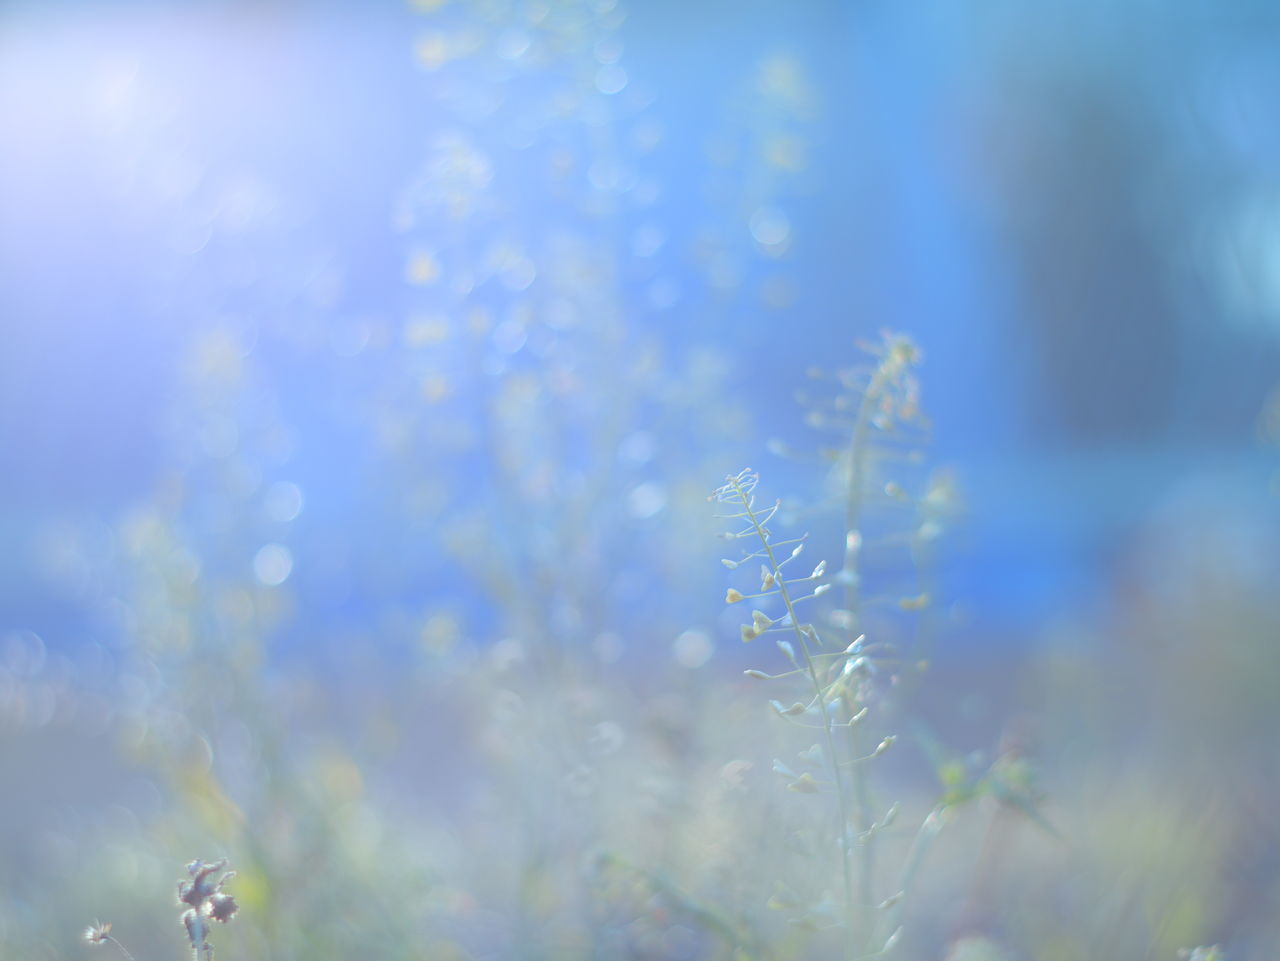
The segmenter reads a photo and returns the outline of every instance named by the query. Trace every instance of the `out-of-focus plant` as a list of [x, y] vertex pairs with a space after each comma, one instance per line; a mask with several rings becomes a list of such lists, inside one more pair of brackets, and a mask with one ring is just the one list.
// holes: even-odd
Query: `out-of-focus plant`
[[[662, 520], [678, 511], [694, 516], [693, 464], [712, 441], [742, 434], [744, 417], [723, 399], [727, 359], [716, 350], [658, 335], [691, 299], [678, 281], [679, 250], [660, 227], [662, 187], [648, 160], [665, 135], [638, 80], [629, 76], [620, 29], [626, 11], [613, 1], [569, 0], [553, 4], [458, 4], [428, 7], [415, 51], [440, 117], [421, 170], [400, 197], [395, 222], [406, 238], [410, 310], [401, 327], [403, 378], [392, 381], [378, 413], [389, 452], [413, 480], [406, 502], [411, 518], [439, 540], [440, 557], [461, 570], [496, 616], [476, 632], [514, 638], [528, 653], [533, 671], [542, 671], [643, 611], [650, 628], [677, 632], [690, 615], [679, 592], [663, 591], [655, 579], [677, 583], [697, 572], [684, 551], [673, 549]], [[607, 638], [599, 643], [611, 661], [618, 646]]]
[[405, 233], [412, 311], [402, 326], [405, 377], [378, 416], [399, 419], [384, 437], [410, 483], [408, 513], [472, 594], [458, 634], [492, 642], [471, 682], [484, 712], [474, 720], [495, 790], [516, 802], [492, 813], [490, 837], [507, 852], [486, 886], [486, 901], [516, 914], [526, 951], [566, 955], [585, 950], [591, 891], [582, 870], [589, 848], [602, 840], [609, 744], [619, 739], [619, 705], [600, 698], [603, 672], [626, 652], [628, 620], [647, 609], [647, 631], [677, 633], [678, 618], [662, 606], [680, 600], [651, 581], [662, 565], [688, 563], [682, 551], [662, 552], [667, 526], [658, 522], [690, 500], [673, 470], [715, 413], [694, 408], [691, 398], [713, 394], [719, 365], [681, 356], [649, 331], [643, 320], [675, 304], [671, 278], [648, 278], [657, 295], [634, 305], [623, 292], [654, 264], [635, 245], [662, 246], [651, 220], [660, 189], [639, 162], [660, 136], [627, 72], [619, 30], [624, 14], [614, 3], [569, 2], [545, 5], [455, 5], [427, 10], [415, 51], [443, 120], [433, 137], [422, 170], [402, 196], [395, 225]]
[[[1272, 449], [1280, 448], [1280, 387], [1275, 387], [1265, 401], [1258, 418], [1257, 426], [1259, 438], [1263, 444]], [[1270, 485], [1272, 493], [1280, 495], [1280, 472], [1276, 472], [1272, 476]]]
[[[493, 816], [491, 833], [509, 853], [485, 895], [489, 903], [513, 903], [528, 951], [570, 956], [600, 933], [591, 912], [607, 913], [590, 870], [633, 854], [646, 871], [670, 871], [688, 798], [674, 782], [695, 755], [670, 713], [647, 706], [618, 664], [645, 659], [644, 673], [668, 670], [639, 651], [656, 637], [679, 637], [698, 611], [693, 592], [672, 588], [707, 580], [683, 534], [702, 522], [699, 473], [716, 447], [742, 435], [744, 418], [722, 387], [730, 366], [724, 351], [658, 332], [698, 324], [679, 236], [672, 236], [651, 157], [666, 133], [623, 53], [621, 5], [597, 0], [568, 0], [552, 4], [459, 4], [426, 7], [415, 52], [440, 119], [421, 168], [397, 204], [396, 227], [405, 233], [410, 312], [402, 326], [403, 378], [389, 384], [379, 412], [389, 452], [409, 481], [407, 513], [469, 596], [454, 636], [486, 640], [493, 648], [461, 682], [477, 688], [476, 744], [488, 754], [487, 782], [516, 802]], [[608, 744], [625, 737], [633, 763], [642, 743], [657, 766], [638, 791], [609, 780], [625, 776]], [[627, 825], [640, 808], [661, 839], [637, 846]], [[426, 672], [447, 661], [427, 655]]]
[[[288, 477], [289, 433], [262, 384], [260, 368], [238, 340], [223, 330], [199, 343], [188, 372], [184, 401], [174, 411], [177, 444], [172, 475], [155, 498], [120, 522], [113, 603], [123, 633], [117, 739], [122, 755], [152, 779], [164, 802], [143, 833], [154, 854], [178, 845], [220, 843], [240, 852], [239, 899], [251, 913], [241, 938], [255, 951], [333, 958], [415, 938], [437, 946], [428, 896], [433, 868], [429, 857], [407, 855], [402, 836], [385, 829], [370, 806], [363, 767], [375, 758], [364, 742], [377, 718], [357, 717], [357, 730], [346, 729], [340, 698], [329, 697], [313, 663], [305, 669], [270, 664], [271, 641], [292, 625], [296, 598], [292, 522], [301, 513], [303, 493]], [[294, 885], [287, 880], [312, 871], [318, 857], [343, 885]], [[298, 918], [317, 915], [341, 917], [322, 936]], [[190, 902], [195, 942], [203, 945], [201, 906]], [[393, 889], [412, 904], [403, 911], [389, 911]], [[188, 894], [198, 899], [207, 875], [201, 868]]]
[[1226, 956], [1219, 945], [1201, 946], [1190, 949], [1185, 949], [1179, 952], [1179, 961], [1226, 961]]

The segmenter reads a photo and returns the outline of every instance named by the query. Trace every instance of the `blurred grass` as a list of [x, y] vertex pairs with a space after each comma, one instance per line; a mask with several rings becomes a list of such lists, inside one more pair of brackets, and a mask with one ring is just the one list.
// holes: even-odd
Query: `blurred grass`
[[[837, 938], [800, 929], [771, 907], [798, 893], [819, 901], [839, 880], [814, 874], [810, 809], [769, 772], [793, 748], [745, 668], [734, 619], [717, 613], [722, 590], [705, 490], [765, 445], [739, 389], [757, 390], [771, 422], [796, 419], [779, 399], [794, 386], [781, 355], [799, 337], [792, 247], [807, 242], [786, 212], [805, 187], [818, 98], [800, 57], [776, 53], [754, 62], [707, 145], [706, 209], [672, 227], [642, 209], [662, 194], [643, 157], [664, 138], [643, 96], [617, 96], [620, 9], [567, 2], [530, 27], [540, 70], [524, 75], [504, 4], [417, 4], [433, 20], [411, 46], [443, 116], [397, 209], [408, 297], [393, 319], [339, 317], [341, 281], [271, 280], [260, 325], [220, 320], [195, 331], [168, 419], [171, 447], [154, 490], [124, 516], [95, 516], [47, 550], [91, 614], [82, 644], [58, 645], [21, 630], [0, 638], [0, 958], [76, 959], [84, 925], [100, 916], [142, 961], [186, 952], [171, 908], [180, 864], [229, 856], [242, 913], [218, 937], [219, 958], [641, 959], [759, 961], [831, 957]], [[1119, 538], [1098, 601], [1003, 648], [966, 628], [939, 597], [924, 626], [904, 625], [900, 600], [867, 612], [868, 631], [932, 662], [923, 675], [899, 675], [891, 721], [900, 740], [876, 773], [874, 809], [901, 802], [898, 825], [882, 834], [883, 863], [898, 864], [941, 793], [949, 809], [905, 912], [897, 958], [1170, 960], [1180, 948], [1221, 941], [1234, 961], [1270, 961], [1280, 940], [1277, 726], [1280, 621], [1267, 542], [1223, 505], [1237, 489], [1209, 484], [1208, 496], [1175, 503]], [[1069, 298], [1047, 296], [1043, 364], [1073, 389], [1039, 396], [1047, 411], [1077, 415], [1076, 431], [1111, 429], [1137, 381], [1177, 382], [1142, 369], [1165, 313], [1151, 309], [1112, 362], [1123, 375], [1074, 387], [1099, 348]], [[1037, 98], [1009, 118], [998, 153], [1034, 147], [1008, 198], [1048, 290], [1096, 291], [1034, 212], [1078, 201], [1074, 188], [1039, 198], [1026, 182], [1040, 163], [1069, 185], [1094, 169], [1034, 143], [1048, 112]], [[865, 575], [892, 600], [934, 592], [926, 556], [890, 539]], [[781, 469], [791, 519], [813, 523], [818, 557], [845, 550], [845, 525], [801, 506], [825, 481], [795, 464]], [[867, 510], [868, 535], [937, 520], [881, 484]], [[303, 440], [290, 424], [289, 367], [308, 368], [327, 407]], [[1117, 218], [1105, 193], [1071, 236], [1092, 264], [1100, 225]], [[1122, 187], [1145, 170], [1125, 149], [1097, 140], [1100, 164]], [[319, 495], [303, 514], [296, 453], [306, 440]], [[266, 286], [269, 281], [230, 256], [218, 268]], [[989, 367], [1020, 367], [999, 344], [987, 343]], [[540, 154], [521, 140], [529, 117], [539, 118]], [[205, 187], [216, 197], [237, 184], [213, 171]], [[545, 192], [560, 203], [553, 216], [525, 199]], [[948, 479], [919, 491], [950, 500]], [[235, 256], [272, 264], [251, 245]], [[1241, 343], [1210, 332], [1224, 354]], [[216, 306], [239, 312], [240, 290]], [[844, 325], [844, 303], [822, 316]]]
[[[765, 907], [775, 878], [810, 871], [779, 826], [794, 818], [794, 802], [767, 774], [779, 732], [755, 693], [715, 660], [691, 684], [687, 669], [652, 667], [646, 676], [588, 664], [556, 685], [532, 684], [520, 660], [501, 666], [492, 649], [452, 653], [454, 672], [387, 679], [387, 691], [368, 691], [341, 716], [278, 708], [238, 714], [238, 735], [272, 758], [232, 785], [218, 752], [185, 762], [190, 740], [169, 754], [138, 751], [133, 730], [116, 720], [90, 727], [65, 710], [38, 727], [23, 720], [41, 675], [7, 682], [2, 732], [4, 850], [0, 936], [6, 957], [71, 957], [86, 919], [103, 915], [139, 957], [177, 956], [182, 932], [166, 921], [176, 858], [195, 852], [235, 855], [241, 915], [221, 936], [220, 956], [339, 958], [355, 953], [434, 957], [798, 957], [793, 937]], [[1254, 639], [1270, 631], [1261, 610], [1239, 597], [1228, 606], [1237, 622], [1216, 632], [1211, 674], [1200, 644], [1169, 645], [1156, 662], [1082, 640], [1080, 649], [986, 662], [980, 677], [996, 697], [1008, 685], [1039, 705], [1035, 753], [1056, 837], [1010, 809], [989, 802], [958, 817], [937, 842], [909, 917], [903, 957], [935, 957], [963, 939], [972, 954], [979, 935], [1011, 957], [1051, 959], [1100, 956], [1161, 959], [1192, 943], [1226, 942], [1237, 959], [1263, 958], [1276, 933], [1275, 774], [1266, 733], [1271, 710], [1261, 678], [1276, 677], [1276, 654]], [[911, 813], [930, 803], [929, 766], [920, 755], [901, 764], [885, 787]], [[562, 724], [583, 735], [584, 753], [566, 766], [541, 726]], [[351, 725], [367, 710], [395, 732], [394, 747], [375, 750]], [[944, 710], [961, 696], [942, 672], [926, 688]], [[449, 748], [426, 769], [416, 762], [419, 744], [436, 736]], [[1191, 607], [1160, 614], [1186, 624], [1209, 614]], [[1016, 718], [996, 716], [988, 723], [993, 739]], [[900, 854], [906, 839], [891, 833], [886, 842]]]

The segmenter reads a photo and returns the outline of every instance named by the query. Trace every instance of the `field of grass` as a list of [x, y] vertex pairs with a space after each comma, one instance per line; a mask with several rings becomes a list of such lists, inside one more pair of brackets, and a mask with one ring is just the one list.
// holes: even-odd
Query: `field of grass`
[[[492, 550], [512, 553], [487, 571], [505, 631], [485, 642], [427, 601], [412, 646], [395, 655], [371, 633], [342, 633], [342, 659], [328, 663], [269, 648], [290, 620], [304, 617], [283, 586], [189, 574], [192, 556], [216, 554], [216, 543], [185, 540], [179, 514], [160, 506], [121, 525], [111, 576], [129, 643], [59, 655], [29, 632], [8, 635], [0, 677], [3, 798], [0, 939], [5, 957], [74, 958], [84, 926], [103, 950], [117, 937], [137, 959], [180, 955], [183, 913], [211, 920], [213, 889], [174, 910], [171, 891], [188, 858], [233, 865], [234, 922], [191, 932], [186, 951], [216, 948], [220, 957], [625, 958], [1171, 958], [1178, 949], [1220, 939], [1241, 959], [1266, 957], [1275, 932], [1273, 692], [1280, 670], [1273, 599], [1190, 556], [1178, 591], [1135, 569], [1105, 615], [1063, 626], [1032, 648], [991, 651], [941, 613], [930, 590], [932, 557], [963, 513], [955, 478], [928, 469], [913, 343], [896, 334], [870, 346], [863, 362], [807, 396], [819, 439], [844, 435], [816, 499], [770, 497], [768, 476], [735, 472], [715, 493], [687, 490], [644, 550], [671, 563], [669, 588], [710, 621], [679, 631], [612, 616], [627, 603], [603, 600], [567, 626], [555, 596], [591, 597], [616, 584], [570, 532], [543, 558], [518, 554], [551, 522], [524, 503], [524, 529], [493, 537]], [[680, 598], [652, 605], [657, 626]], [[1169, 574], [1167, 553], [1146, 559]], [[619, 500], [605, 489], [598, 511]]]
[[[119, 957], [205, 961], [870, 961], [1272, 961], [1280, 950], [1280, 624], [1275, 382], [1273, 195], [1177, 139], [1186, 113], [1254, 162], [1267, 151], [1242, 133], [1258, 64], [1245, 57], [1233, 72], [1202, 51], [1193, 110], [1142, 101], [1189, 54], [1136, 60], [1113, 96], [1119, 34], [994, 6], [971, 25], [941, 7], [857, 12], [830, 3], [690, 9], [603, 0], [418, 0], [392, 12], [220, 6], [171, 22], [143, 5], [110, 24], [81, 9], [0, 13], [0, 107], [21, 148], [0, 159], [0, 188], [18, 228], [0, 228], [0, 443], [11, 451], [0, 498], [0, 961]], [[1198, 256], [1218, 270], [1190, 295], [1182, 271]], [[1049, 56], [1059, 28], [1091, 56]], [[1187, 187], [1195, 179], [1236, 184], [1240, 198]], [[1178, 204], [1155, 202], [1150, 184], [1182, 186]]]

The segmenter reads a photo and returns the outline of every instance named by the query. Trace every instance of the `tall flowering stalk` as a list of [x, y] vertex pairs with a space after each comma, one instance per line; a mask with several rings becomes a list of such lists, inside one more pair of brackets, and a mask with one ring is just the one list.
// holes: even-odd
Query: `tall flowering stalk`
[[[749, 624], [741, 625], [741, 638], [746, 643], [768, 634], [782, 635], [775, 643], [793, 669], [775, 674], [750, 669], [746, 675], [765, 681], [802, 678], [808, 690], [804, 700], [769, 702], [776, 715], [793, 726], [821, 733], [821, 742], [798, 754], [806, 769], [798, 771], [780, 760], [773, 765], [792, 792], [831, 796], [832, 848], [840, 866], [841, 890], [839, 919], [828, 924], [820, 905], [798, 905], [795, 921], [812, 927], [841, 927], [845, 959], [853, 959], [872, 938], [873, 924], [866, 920], [869, 906], [860, 897], [852, 859], [855, 849], [869, 843], [873, 834], [893, 820], [895, 808], [864, 830], [853, 830], [851, 776], [857, 766], [883, 754], [895, 741], [886, 736], [870, 754], [853, 757], [847, 738], [836, 736], [856, 728], [868, 715], [860, 689], [871, 673], [871, 662], [864, 650], [865, 638], [860, 636], [840, 650], [828, 652], [816, 626], [801, 617], [800, 606], [830, 589], [823, 560], [808, 573], [793, 576], [794, 564], [803, 553], [808, 535], [776, 541], [769, 526], [781, 504], [757, 506], [755, 491], [760, 477], [749, 468], [729, 477], [711, 496], [726, 509], [716, 516], [736, 522], [722, 537], [749, 542], [741, 556], [722, 560], [732, 570], [759, 560], [760, 588], [748, 594], [731, 587], [726, 594], [726, 603], [754, 602]], [[875, 953], [889, 951], [899, 936], [896, 929]]]

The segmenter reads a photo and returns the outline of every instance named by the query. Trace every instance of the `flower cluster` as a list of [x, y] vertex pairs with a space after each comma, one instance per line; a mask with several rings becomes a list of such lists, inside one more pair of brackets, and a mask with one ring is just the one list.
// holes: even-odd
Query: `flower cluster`
[[228, 861], [224, 858], [208, 864], [200, 860], [192, 861], [186, 868], [191, 880], [178, 882], [178, 902], [188, 906], [181, 916], [193, 950], [193, 957], [198, 961], [201, 953], [208, 959], [212, 957], [212, 947], [208, 942], [208, 919], [224, 923], [231, 919], [239, 908], [233, 896], [223, 890], [224, 885], [235, 876], [235, 871], [225, 871], [216, 882], [212, 881], [213, 875], [227, 867]]
[[[199, 859], [190, 863], [186, 867], [190, 880], [179, 881], [177, 892], [179, 904], [185, 906], [181, 918], [191, 944], [194, 961], [212, 961], [213, 950], [208, 941], [208, 920], [226, 923], [238, 912], [238, 906], [233, 896], [223, 890], [225, 884], [235, 876], [235, 871], [224, 871], [229, 862], [224, 858], [207, 864]], [[112, 922], [95, 921], [83, 934], [84, 940], [93, 945], [114, 944], [126, 961], [134, 961], [133, 955], [112, 935]], [[219, 870], [223, 872], [216, 882], [211, 879]]]

